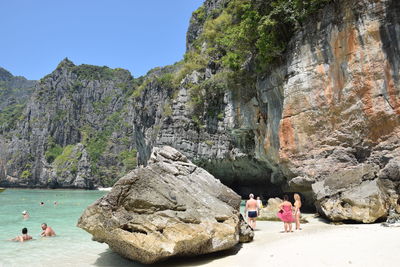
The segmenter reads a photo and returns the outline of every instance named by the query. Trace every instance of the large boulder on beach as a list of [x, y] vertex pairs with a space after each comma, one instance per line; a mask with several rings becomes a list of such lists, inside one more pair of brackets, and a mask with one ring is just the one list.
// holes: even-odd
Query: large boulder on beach
[[376, 178], [377, 168], [372, 165], [364, 164], [359, 166], [351, 168], [347, 168], [337, 172], [329, 176], [324, 180], [316, 183], [312, 185], [316, 198], [316, 206], [321, 214], [333, 221], [339, 221], [348, 220], [357, 221], [365, 223], [372, 223], [379, 219], [387, 217], [387, 201], [388, 197], [382, 180]]
[[[194, 165], [182, 154], [173, 148], [165, 146], [161, 148], [154, 148], [147, 167], [138, 168], [119, 180], [109, 193], [87, 208], [79, 219], [78, 226], [92, 234], [95, 241], [107, 243], [112, 250], [127, 258], [148, 264], [164, 260], [173, 256], [191, 256], [225, 250], [234, 246], [239, 242], [240, 230], [249, 230], [241, 224], [239, 209], [241, 200], [240, 196], [224, 185], [205, 170]], [[251, 238], [252, 231], [248, 231], [240, 238], [248, 242]]]
[[283, 200], [279, 198], [269, 198], [267, 204], [264, 208], [260, 209], [260, 213], [258, 219], [258, 220], [267, 221], [276, 221], [280, 220], [277, 216], [277, 212], [279, 211], [279, 207]]
[[[264, 208], [260, 209], [259, 216], [256, 220], [265, 221], [281, 221], [277, 215], [278, 211], [280, 210], [279, 206], [283, 201], [282, 199], [275, 197], [277, 198], [269, 198], [267, 202], [267, 204]], [[308, 220], [301, 215], [300, 220], [301, 223], [308, 223]]]

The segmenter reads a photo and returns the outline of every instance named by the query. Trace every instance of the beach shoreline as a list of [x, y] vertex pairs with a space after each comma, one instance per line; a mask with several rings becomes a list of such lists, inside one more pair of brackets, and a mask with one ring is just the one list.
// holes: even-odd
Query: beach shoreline
[[[358, 266], [362, 267], [377, 266], [391, 266], [400, 261], [400, 257], [397, 253], [400, 249], [400, 243], [397, 239], [400, 235], [400, 227], [382, 227], [380, 223], [370, 224], [333, 224], [314, 214], [301, 214], [310, 222], [302, 225], [303, 230], [283, 234], [283, 223], [275, 221], [259, 221], [256, 228], [254, 241], [237, 245], [231, 249], [210, 254], [192, 257], [173, 258], [155, 265], [145, 265], [125, 259], [109, 249], [107, 244], [91, 241], [91, 235], [76, 227], [76, 222], [85, 207], [102, 196], [103, 192], [90, 190], [91, 195], [83, 191], [71, 190], [42, 190], [23, 190], [19, 189], [12, 192], [5, 192], [0, 195], [4, 204], [0, 216], [4, 225], [1, 245], [4, 249], [0, 253], [2, 260], [0, 267], [7, 266], [59, 266], [63, 267], [76, 266], [131, 266], [135, 267], [144, 266], [207, 266], [213, 267], [226, 266], [233, 267], [250, 266], [305, 266], [309, 267], [334, 266]], [[28, 227], [31, 233], [37, 240], [20, 244], [4, 240], [14, 237], [22, 227]], [[41, 223], [45, 221], [57, 231], [57, 237], [52, 239], [42, 239], [38, 238]], [[20, 211], [28, 209], [32, 217], [26, 221], [22, 220]], [[60, 205], [51, 205], [39, 206], [38, 202], [43, 200], [52, 203], [56, 199]]]
[[302, 225], [302, 230], [291, 233], [283, 233], [283, 222], [265, 221], [258, 222], [253, 242], [238, 245], [232, 249], [215, 253], [193, 257], [172, 258], [164, 262], [152, 265], [145, 265], [125, 259], [108, 249], [102, 251], [90, 265], [95, 266], [131, 266], [135, 267], [150, 266], [198, 266], [221, 267], [225, 266], [238, 267], [250, 265], [256, 267], [267, 266], [271, 267], [286, 266], [305, 266], [309, 267], [334, 266], [357, 266], [361, 267], [384, 266], [390, 266], [399, 261], [400, 257], [397, 253], [400, 249], [400, 243], [397, 238], [400, 234], [400, 228], [390, 228], [381, 226], [380, 223], [370, 224], [344, 224], [336, 225], [312, 214], [307, 214], [306, 217], [309, 223]]

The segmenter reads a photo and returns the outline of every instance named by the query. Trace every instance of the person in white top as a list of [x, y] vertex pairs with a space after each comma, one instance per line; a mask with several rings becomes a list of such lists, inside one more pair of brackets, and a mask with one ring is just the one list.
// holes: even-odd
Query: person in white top
[[260, 215], [260, 211], [263, 207], [262, 201], [261, 201], [260, 197], [257, 197], [258, 212]]

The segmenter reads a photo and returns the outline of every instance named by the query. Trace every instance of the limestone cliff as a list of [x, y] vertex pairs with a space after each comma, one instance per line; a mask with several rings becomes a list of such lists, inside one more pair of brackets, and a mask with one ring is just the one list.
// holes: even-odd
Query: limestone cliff
[[[142, 95], [139, 106], [131, 112], [138, 147], [143, 163], [152, 146], [168, 144], [174, 146], [199, 163], [240, 193], [245, 194], [251, 190], [266, 196], [279, 195], [281, 191], [300, 191], [308, 204], [314, 204], [321, 213], [333, 220], [353, 220], [370, 222], [386, 215], [386, 205], [399, 194], [399, 121], [399, 46], [400, 3], [396, 1], [383, 1], [367, 0], [359, 1], [343, 0], [329, 3], [305, 22], [294, 34], [280, 61], [275, 63], [268, 70], [249, 78], [250, 82], [239, 88], [217, 89], [221, 68], [210, 57], [205, 68], [195, 70], [186, 75], [173, 95], [156, 83], [149, 82]], [[188, 50], [193, 49], [193, 43], [203, 30], [201, 22], [210, 13], [217, 18], [221, 11], [215, 12], [214, 7], [226, 7], [228, 1], [206, 1], [201, 14], [195, 11], [188, 34]], [[207, 84], [214, 86], [212, 91], [206, 86], [199, 86], [203, 96], [201, 113], [196, 113], [193, 96], [194, 85]], [[158, 103], [147, 110], [142, 109], [150, 103]], [[207, 46], [205, 42], [200, 45], [203, 52]]]
[[133, 89], [133, 79], [128, 71], [120, 69], [113, 70], [106, 67], [99, 67], [87, 65], [76, 66], [66, 58], [58, 66], [56, 70], [39, 81], [21, 116], [17, 122], [17, 126], [5, 135], [1, 136], [2, 158], [1, 164], [0, 183], [5, 186], [93, 188], [100, 185], [110, 183], [124, 174], [127, 168], [131, 169], [137, 165], [128, 164], [133, 152], [130, 139], [130, 129], [124, 121], [124, 107], [127, 102], [127, 96]]
[[9, 131], [13, 127], [15, 123], [15, 119], [19, 117], [33, 91], [36, 81], [28, 80], [24, 77], [20, 76], [14, 76], [8, 71], [0, 67], [0, 134]]

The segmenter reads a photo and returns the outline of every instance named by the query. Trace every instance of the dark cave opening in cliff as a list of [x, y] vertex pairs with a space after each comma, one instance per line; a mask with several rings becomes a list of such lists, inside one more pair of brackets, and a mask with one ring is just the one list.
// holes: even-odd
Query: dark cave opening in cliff
[[299, 192], [286, 191], [282, 189], [282, 185], [278, 184], [278, 185], [268, 182], [248, 184], [238, 181], [230, 184], [226, 184], [220, 179], [223, 183], [229, 187], [242, 197], [242, 199], [248, 199], [250, 193], [254, 193], [255, 197], [260, 197], [265, 207], [269, 198], [278, 198], [283, 199], [284, 194], [288, 196], [291, 203], [294, 203], [294, 194], [297, 193], [299, 194], [302, 200], [302, 211], [308, 213], [315, 213], [316, 209], [313, 203], [313, 199], [310, 195]]
[[204, 168], [208, 171], [223, 183], [234, 191], [245, 200], [249, 198], [249, 194], [253, 193], [255, 197], [260, 197], [265, 207], [269, 198], [278, 198], [283, 199], [283, 195], [288, 195], [291, 202], [294, 203], [294, 194], [298, 193], [302, 200], [302, 211], [310, 213], [316, 212], [312, 195], [310, 192], [299, 192], [291, 190], [287, 190], [288, 187], [284, 179], [279, 183], [272, 183], [272, 170], [265, 164], [252, 158], [243, 158], [234, 161], [218, 160], [203, 162], [196, 162], [196, 164]]

